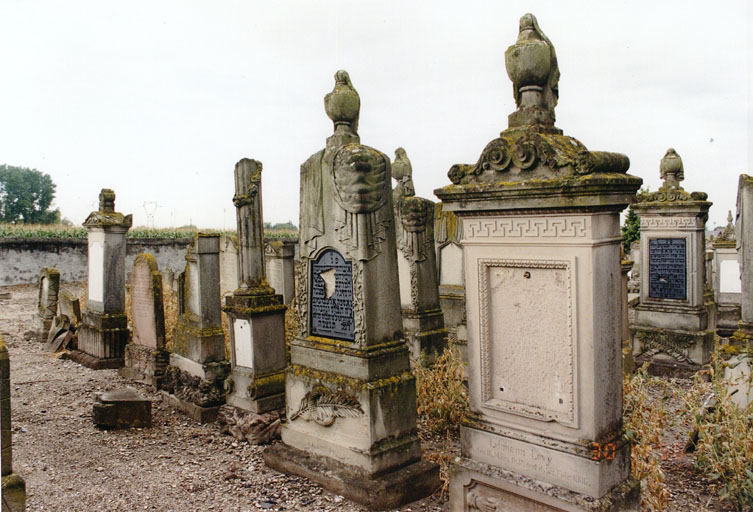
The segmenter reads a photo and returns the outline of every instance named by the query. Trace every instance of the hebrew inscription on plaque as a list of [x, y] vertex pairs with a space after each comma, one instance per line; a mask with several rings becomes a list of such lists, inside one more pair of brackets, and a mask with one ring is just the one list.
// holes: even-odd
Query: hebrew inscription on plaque
[[686, 238], [651, 238], [649, 242], [649, 297], [654, 298], [687, 300], [686, 268]]
[[352, 262], [347, 262], [336, 250], [328, 249], [323, 252], [316, 261], [311, 263], [311, 335], [327, 337], [351, 341], [355, 340], [354, 331]]

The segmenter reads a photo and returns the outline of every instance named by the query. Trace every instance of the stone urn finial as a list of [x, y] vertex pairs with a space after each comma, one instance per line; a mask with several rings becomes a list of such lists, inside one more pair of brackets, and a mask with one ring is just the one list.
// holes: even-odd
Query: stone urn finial
[[679, 183], [684, 180], [684, 173], [682, 159], [673, 148], [669, 148], [661, 161], [660, 168], [660, 176], [664, 182], [663, 187], [676, 188], [681, 188]]
[[538, 25], [536, 18], [533, 14], [527, 13], [520, 20], [519, 35], [515, 44], [509, 47], [505, 53], [505, 62], [508, 75], [513, 83], [513, 93], [518, 110], [509, 117], [510, 127], [533, 125], [553, 126], [555, 120], [554, 109], [558, 100], [558, 83], [560, 74], [554, 47]]
[[325, 106], [325, 110], [329, 118], [333, 121], [336, 134], [347, 133], [357, 134], [359, 113], [360, 109], [360, 98], [351, 81], [347, 71], [343, 70], [338, 70], [335, 75], [335, 85], [332, 91], [325, 96], [324, 100]]
[[99, 197], [99, 211], [104, 212], [115, 212], [115, 206], [114, 208], [115, 199], [115, 195], [114, 190], [110, 189], [102, 188]]
[[734, 220], [732, 215], [731, 210], [728, 210], [728, 216], [727, 218], [728, 226], [734, 226], [733, 221]]
[[395, 190], [399, 191], [399, 196], [402, 197], [415, 196], [415, 190], [412, 179], [412, 166], [405, 150], [401, 146], [395, 150], [395, 159], [392, 164], [392, 176], [397, 182], [397, 186]]

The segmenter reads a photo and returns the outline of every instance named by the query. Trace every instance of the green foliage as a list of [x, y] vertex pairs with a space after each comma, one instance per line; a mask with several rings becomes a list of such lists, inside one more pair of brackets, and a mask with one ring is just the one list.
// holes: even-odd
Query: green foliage
[[630, 207], [626, 216], [625, 221], [621, 229], [623, 238], [623, 247], [626, 254], [628, 254], [632, 243], [640, 238], [640, 218], [635, 212], [632, 207]]
[[55, 195], [56, 186], [50, 176], [35, 169], [10, 166], [5, 164], [0, 167], [0, 222], [16, 223], [21, 222], [27, 223], [48, 224], [60, 222], [60, 210], [49, 210]]

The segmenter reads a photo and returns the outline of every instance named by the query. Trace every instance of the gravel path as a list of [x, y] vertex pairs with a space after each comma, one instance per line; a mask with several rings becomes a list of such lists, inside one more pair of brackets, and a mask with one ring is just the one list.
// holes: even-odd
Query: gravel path
[[[361, 511], [365, 509], [302, 478], [284, 475], [266, 468], [261, 457], [262, 448], [238, 442], [220, 432], [215, 424], [201, 425], [168, 407], [150, 386], [125, 381], [113, 370], [94, 371], [44, 352], [42, 344], [28, 338], [36, 308], [36, 286], [0, 287], [0, 329], [10, 351], [14, 470], [25, 479], [27, 487], [27, 509], [33, 511], [245, 511], [264, 510]], [[153, 426], [148, 429], [105, 431], [94, 428], [91, 417], [93, 393], [131, 386], [154, 401], [152, 409]], [[403, 511], [445, 511], [447, 503], [436, 495], [404, 507]], [[62, 285], [81, 296], [82, 286]]]

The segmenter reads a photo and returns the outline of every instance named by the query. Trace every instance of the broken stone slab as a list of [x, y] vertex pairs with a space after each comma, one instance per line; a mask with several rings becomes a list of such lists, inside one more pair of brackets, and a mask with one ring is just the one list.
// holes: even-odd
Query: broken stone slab
[[55, 318], [48, 335], [46, 346], [46, 350], [53, 353], [64, 349], [70, 342], [73, 336], [73, 332], [71, 324], [67, 315], [58, 315]]
[[151, 426], [151, 401], [131, 389], [118, 390], [95, 394], [95, 401], [93, 407], [93, 420], [96, 426], [100, 428], [111, 429], [142, 428]]
[[245, 411], [228, 405], [222, 405], [219, 410], [217, 419], [222, 433], [233, 436], [236, 440], [243, 441], [256, 445], [270, 443], [272, 440], [280, 438], [281, 428], [281, 421], [280, 414], [276, 411], [269, 412], [264, 414], [257, 414], [249, 411]]

